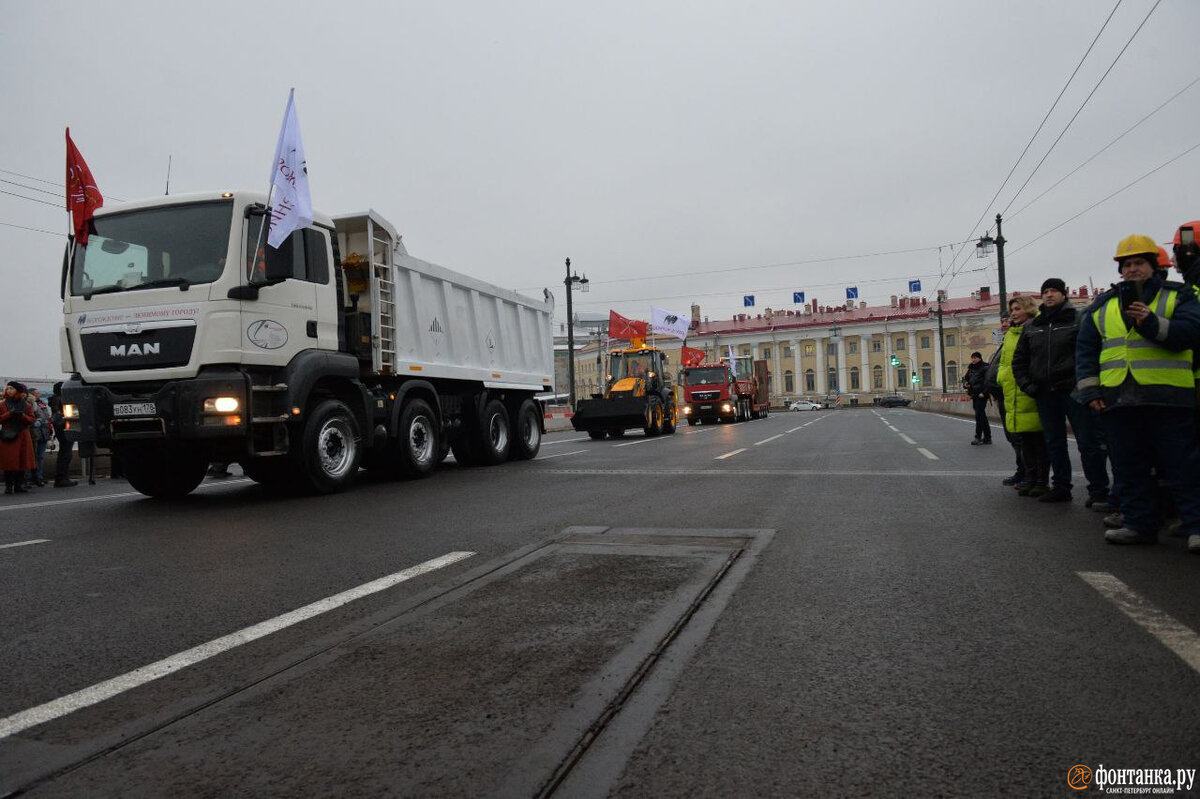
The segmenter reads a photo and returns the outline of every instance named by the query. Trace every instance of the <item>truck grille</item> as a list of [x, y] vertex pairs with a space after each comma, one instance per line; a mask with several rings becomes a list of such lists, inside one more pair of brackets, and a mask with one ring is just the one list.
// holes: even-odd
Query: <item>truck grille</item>
[[81, 347], [88, 370], [107, 371], [158, 368], [185, 365], [189, 362], [196, 331], [194, 323], [183, 326], [151, 328], [132, 333], [108, 329], [91, 332], [84, 331], [80, 336]]
[[690, 396], [697, 401], [709, 401], [718, 399], [720, 396], [720, 391], [693, 391]]

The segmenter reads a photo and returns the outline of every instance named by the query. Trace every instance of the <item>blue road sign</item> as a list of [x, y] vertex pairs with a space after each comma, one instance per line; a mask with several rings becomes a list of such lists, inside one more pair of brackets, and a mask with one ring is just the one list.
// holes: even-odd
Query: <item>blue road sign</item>
[[744, 307], [753, 307], [755, 304], [755, 299], [754, 295], [743, 295], [743, 301]]
[[919, 279], [917, 280], [910, 280], [908, 285], [910, 293], [917, 293], [921, 291], [921, 283]]
[[858, 287], [846, 287], [846, 300], [853, 300], [858, 298]]
[[801, 304], [805, 303], [805, 292], [800, 291], [798, 292], [793, 292], [793, 304]]

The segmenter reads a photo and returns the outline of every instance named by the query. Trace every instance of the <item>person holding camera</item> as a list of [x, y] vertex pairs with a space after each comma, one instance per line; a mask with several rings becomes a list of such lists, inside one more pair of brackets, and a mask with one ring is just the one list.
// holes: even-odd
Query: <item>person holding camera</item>
[[3, 398], [0, 402], [0, 466], [5, 476], [5, 494], [25, 493], [26, 489], [22, 485], [25, 472], [35, 468], [34, 445], [29, 431], [36, 419], [34, 407], [27, 399], [25, 385], [16, 381], [9, 381], [5, 388]]
[[1166, 281], [1156, 272], [1157, 246], [1151, 237], [1135, 234], [1120, 240], [1115, 256], [1122, 281], [1098, 297], [1081, 322], [1076, 361], [1079, 397], [1103, 417], [1111, 448], [1114, 476], [1120, 486], [1120, 503], [1124, 527], [1108, 530], [1104, 538], [1112, 544], [1156, 544], [1158, 527], [1153, 470], [1157, 465], [1165, 476], [1181, 517], [1180, 533], [1188, 538], [1188, 551], [1200, 553], [1200, 449], [1196, 435], [1196, 381], [1193, 371], [1193, 353], [1200, 348], [1200, 304], [1193, 290], [1182, 284]]
[[1074, 433], [1088, 492], [1087, 508], [1098, 503], [1110, 504], [1110, 483], [1106, 464], [1107, 454], [1104, 435], [1098, 415], [1074, 396], [1076, 381], [1076, 343], [1082, 316], [1068, 299], [1065, 282], [1058, 278], [1048, 278], [1042, 285], [1042, 302], [1037, 316], [1027, 323], [1015, 349], [1012, 364], [1014, 378], [1021, 391], [1034, 398], [1042, 425], [1052, 473], [1051, 489], [1039, 498], [1039, 502], [1068, 502], [1072, 500], [1072, 470], [1067, 438], [1067, 421]]

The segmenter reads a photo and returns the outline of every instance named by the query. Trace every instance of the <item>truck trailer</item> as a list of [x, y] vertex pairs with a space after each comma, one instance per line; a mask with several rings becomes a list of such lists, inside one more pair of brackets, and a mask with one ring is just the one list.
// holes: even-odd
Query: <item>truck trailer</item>
[[62, 390], [69, 428], [83, 445], [107, 447], [122, 458], [129, 482], [143, 494], [159, 497], [186, 495], [200, 483], [210, 462], [238, 462], [249, 478], [272, 487], [327, 494], [349, 486], [360, 466], [396, 477], [425, 477], [452, 451], [460, 465], [488, 465], [536, 456], [544, 429], [543, 412], [534, 395], [552, 390], [552, 294], [536, 300], [410, 256], [397, 230], [374, 210], [331, 217], [315, 213], [312, 225], [292, 233], [277, 249], [266, 245], [267, 197], [256, 193], [214, 192], [158, 198], [99, 209], [91, 223], [86, 245], [70, 241], [61, 277], [64, 321], [60, 336], [62, 367], [71, 376]]

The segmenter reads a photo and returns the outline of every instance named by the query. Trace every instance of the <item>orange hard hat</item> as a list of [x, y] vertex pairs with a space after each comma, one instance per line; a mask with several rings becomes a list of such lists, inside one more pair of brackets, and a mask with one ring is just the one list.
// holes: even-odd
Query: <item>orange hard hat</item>
[[1181, 237], [1181, 233], [1184, 228], [1191, 228], [1194, 234], [1196, 233], [1200, 233], [1200, 221], [1191, 221], [1181, 225], [1176, 229], [1173, 240], [1173, 245], [1178, 246], [1182, 245]]
[[1158, 249], [1157, 266], [1162, 269], [1170, 269], [1172, 265], [1171, 259], [1165, 248], [1159, 245]]

